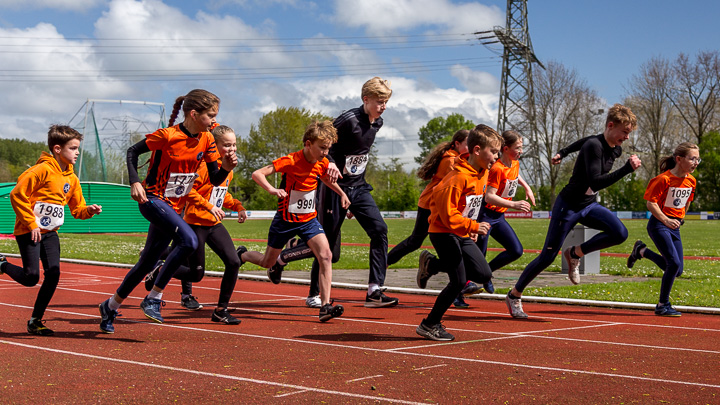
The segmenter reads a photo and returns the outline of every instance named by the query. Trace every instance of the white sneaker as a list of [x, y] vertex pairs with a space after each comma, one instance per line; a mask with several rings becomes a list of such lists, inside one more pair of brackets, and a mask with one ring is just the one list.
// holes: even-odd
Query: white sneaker
[[513, 299], [507, 294], [505, 301], [510, 314], [514, 318], [521, 319], [525, 319], [529, 317], [523, 310], [521, 300], [521, 298]]
[[307, 297], [305, 303], [307, 307], [314, 308], [321, 308], [322, 304], [321, 300], [319, 295], [315, 296]]
[[580, 275], [579, 271], [580, 259], [576, 259], [571, 256], [570, 251], [575, 247], [571, 246], [564, 251], [563, 255], [565, 259], [568, 264], [568, 276], [571, 282], [576, 285], [580, 283]]

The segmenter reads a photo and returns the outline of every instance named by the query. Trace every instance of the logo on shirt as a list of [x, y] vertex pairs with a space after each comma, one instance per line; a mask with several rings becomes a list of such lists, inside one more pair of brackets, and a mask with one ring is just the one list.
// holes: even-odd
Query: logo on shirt
[[673, 204], [675, 207], [679, 207], [682, 204], [682, 200], [679, 198], [677, 198], [673, 200]]
[[46, 227], [48, 227], [51, 223], [51, 218], [48, 216], [43, 216], [40, 220], [40, 222], [41, 226]]
[[70, 185], [69, 183], [65, 183], [63, 189], [64, 193], [66, 193], [67, 194], [70, 190]]
[[216, 207], [219, 208], [221, 208], [223, 203], [223, 200], [219, 199], [218, 199], [216, 203]]
[[199, 152], [196, 159], [199, 161], [202, 159], [204, 152]]
[[185, 190], [185, 186], [177, 186], [175, 190], [175, 194], [178, 195], [183, 195]]

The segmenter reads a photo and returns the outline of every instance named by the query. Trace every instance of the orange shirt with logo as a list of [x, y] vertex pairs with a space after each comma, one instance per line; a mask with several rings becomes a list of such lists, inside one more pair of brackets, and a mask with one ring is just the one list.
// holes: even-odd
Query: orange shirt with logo
[[[490, 170], [488, 176], [487, 186], [495, 188], [497, 190], [496, 195], [506, 200], [511, 201], [515, 195], [518, 186], [519, 168], [519, 162], [516, 160], [512, 160], [510, 167], [506, 166], [499, 158], [493, 165]], [[489, 204], [487, 204], [486, 207], [497, 212], [502, 213], [507, 211], [507, 207], [501, 207]]]
[[453, 169], [456, 159], [459, 159], [459, 153], [453, 149], [448, 149], [443, 155], [437, 169], [430, 182], [422, 192], [419, 198], [418, 204], [419, 208], [430, 209], [433, 188]]
[[658, 204], [664, 214], [670, 217], [679, 218], [685, 218], [687, 202], [693, 201], [696, 187], [696, 179], [690, 174], [683, 178], [678, 177], [674, 175], [668, 170], [651, 179], [644, 195], [644, 199]]
[[[239, 212], [245, 210], [240, 201], [236, 199], [227, 191], [232, 180], [234, 172], [230, 172], [224, 182], [218, 186], [214, 186], [210, 181], [206, 164], [202, 163], [198, 169], [198, 176], [193, 187], [186, 199], [184, 220], [189, 224], [204, 226], [213, 226], [221, 222], [217, 220], [210, 210], [214, 207], [223, 208]], [[221, 165], [221, 161], [218, 161], [218, 165]]]
[[469, 233], [477, 233], [479, 229], [478, 216], [487, 183], [488, 171], [477, 172], [466, 160], [457, 160], [454, 168], [434, 189], [430, 208], [431, 212], [429, 219], [429, 233], [452, 233], [462, 237], [469, 237]]
[[329, 163], [327, 157], [312, 164], [305, 157], [302, 149], [289, 155], [277, 159], [272, 162], [275, 171], [283, 174], [281, 186], [286, 192], [288, 196], [278, 200], [278, 210], [283, 220], [290, 222], [306, 222], [316, 217], [315, 196], [319, 177], [326, 175]]

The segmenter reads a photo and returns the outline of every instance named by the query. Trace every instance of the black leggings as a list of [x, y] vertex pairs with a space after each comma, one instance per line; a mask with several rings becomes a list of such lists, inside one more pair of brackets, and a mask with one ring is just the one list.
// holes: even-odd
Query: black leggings
[[454, 234], [446, 233], [430, 233], [430, 239], [438, 254], [440, 265], [447, 271], [450, 282], [440, 293], [431, 311], [426, 319], [426, 324], [431, 325], [439, 323], [445, 313], [462, 290], [468, 279], [479, 284], [487, 283], [492, 277], [492, 272], [485, 258], [477, 244], [468, 237], [460, 237]]
[[13, 279], [24, 286], [33, 287], [39, 282], [39, 264], [42, 260], [44, 272], [44, 279], [36, 300], [32, 314], [34, 318], [42, 319], [49, 303], [53, 296], [58, 284], [60, 275], [60, 250], [58, 233], [53, 231], [42, 234], [41, 242], [32, 242], [31, 233], [17, 235], [16, 239], [22, 259], [23, 268], [7, 262], [4, 272]]
[[190, 225], [198, 238], [198, 247], [188, 259], [188, 265], [179, 267], [172, 277], [183, 281], [183, 293], [188, 295], [192, 292], [191, 283], [201, 282], [205, 272], [205, 243], [221, 258], [225, 265], [225, 269], [222, 280], [218, 302], [218, 307], [227, 308], [238, 278], [239, 268], [241, 264], [230, 235], [222, 223], [211, 226]]
[[429, 209], [418, 207], [416, 221], [411, 235], [401, 242], [388, 252], [387, 266], [389, 266], [396, 263], [408, 254], [420, 248], [425, 239], [428, 235], [430, 211]]

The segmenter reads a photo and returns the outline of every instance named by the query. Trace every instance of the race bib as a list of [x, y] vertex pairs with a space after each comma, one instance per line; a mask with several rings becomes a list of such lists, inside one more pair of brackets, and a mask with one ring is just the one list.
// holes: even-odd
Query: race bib
[[506, 182], [505, 187], [501, 196], [499, 197], [506, 198], [514, 198], [516, 194], [518, 183], [518, 179], [513, 179], [515, 180], [506, 180]]
[[343, 172], [344, 175], [356, 176], [361, 174], [365, 171], [368, 161], [368, 153], [363, 155], [350, 155], [346, 156], [346, 161], [345, 166]]
[[212, 193], [209, 202], [212, 205], [218, 208], [222, 208], [224, 201], [224, 199], [228, 189], [228, 187], [221, 187], [213, 187]]
[[316, 208], [315, 205], [315, 194], [316, 190], [306, 191], [291, 190], [289, 199], [288, 212], [296, 214], [306, 214], [314, 212]]
[[669, 187], [664, 205], [664, 206], [679, 209], [684, 208], [688, 200], [692, 194], [692, 188], [685, 188]]
[[195, 173], [171, 173], [165, 190], [164, 196], [168, 198], [179, 198], [188, 195], [192, 188], [194, 181], [199, 175]]
[[36, 218], [35, 221], [39, 228], [45, 230], [53, 230], [64, 224], [64, 209], [62, 205], [56, 204], [52, 204], [39, 201], [35, 203], [33, 210]]
[[462, 212], [462, 216], [473, 220], [477, 220], [480, 210], [482, 203], [483, 195], [467, 195], [466, 198], [466, 205], [464, 211]]

